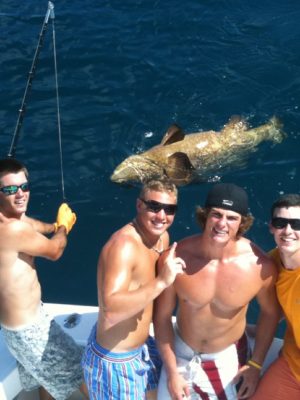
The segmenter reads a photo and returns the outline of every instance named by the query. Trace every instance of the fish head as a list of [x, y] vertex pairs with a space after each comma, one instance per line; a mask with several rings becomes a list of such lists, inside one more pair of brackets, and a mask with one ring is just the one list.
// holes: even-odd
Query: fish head
[[137, 182], [142, 183], [150, 179], [157, 178], [162, 178], [165, 174], [163, 168], [156, 163], [152, 160], [141, 155], [134, 155], [127, 158], [116, 167], [112, 174], [110, 178], [113, 182], [122, 184], [123, 183], [135, 183]]

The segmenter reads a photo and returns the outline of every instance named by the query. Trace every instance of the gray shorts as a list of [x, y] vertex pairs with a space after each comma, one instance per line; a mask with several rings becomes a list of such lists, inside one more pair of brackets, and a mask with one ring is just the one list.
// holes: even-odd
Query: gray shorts
[[37, 319], [31, 324], [20, 329], [13, 330], [2, 327], [2, 331], [7, 345], [10, 351], [17, 361], [18, 365], [20, 378], [22, 385], [25, 390], [32, 390], [42, 386], [57, 400], [64, 400], [77, 390], [83, 381], [83, 376], [80, 364], [83, 350], [54, 320], [49, 317], [41, 307], [40, 313]]

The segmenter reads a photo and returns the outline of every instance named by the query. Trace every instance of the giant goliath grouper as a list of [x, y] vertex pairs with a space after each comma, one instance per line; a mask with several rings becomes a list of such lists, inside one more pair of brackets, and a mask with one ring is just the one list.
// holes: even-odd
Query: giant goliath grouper
[[221, 132], [210, 131], [185, 134], [178, 125], [172, 124], [159, 144], [140, 154], [130, 156], [118, 165], [111, 176], [112, 181], [118, 183], [142, 183], [149, 179], [168, 177], [177, 185], [185, 185], [193, 181], [207, 181], [213, 179], [214, 175], [234, 165], [243, 165], [247, 154], [256, 150], [258, 145], [264, 141], [270, 141], [274, 143], [280, 143], [286, 135], [282, 130], [282, 125], [276, 117], [271, 118], [269, 122], [255, 128], [249, 128], [244, 120], [234, 116], [224, 127]]

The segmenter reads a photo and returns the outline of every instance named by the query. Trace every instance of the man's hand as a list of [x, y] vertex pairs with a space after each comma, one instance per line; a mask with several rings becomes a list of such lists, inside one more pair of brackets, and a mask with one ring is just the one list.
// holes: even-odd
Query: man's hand
[[243, 365], [240, 369], [234, 380], [237, 385], [240, 382], [238, 393], [238, 399], [246, 399], [253, 395], [255, 391], [259, 381], [260, 375], [260, 370], [255, 368], [248, 365]]
[[57, 217], [55, 225], [55, 230], [61, 226], [65, 226], [66, 230], [67, 235], [71, 230], [76, 221], [76, 215], [66, 203], [62, 203], [58, 210]]
[[177, 275], [178, 274], [183, 274], [186, 267], [184, 260], [179, 257], [177, 257], [175, 252], [177, 245], [175, 241], [170, 248], [162, 255], [159, 261], [160, 265], [159, 271], [159, 275], [166, 285], [166, 287], [170, 286], [174, 281]]
[[183, 400], [189, 397], [189, 388], [187, 383], [185, 379], [179, 374], [175, 374], [175, 375], [169, 378], [168, 381], [168, 389], [172, 400]]

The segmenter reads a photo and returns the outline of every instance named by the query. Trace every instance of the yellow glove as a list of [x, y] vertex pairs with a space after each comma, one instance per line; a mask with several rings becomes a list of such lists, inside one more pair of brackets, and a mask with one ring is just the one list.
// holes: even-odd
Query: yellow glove
[[55, 233], [59, 227], [63, 225], [66, 229], [67, 235], [71, 230], [76, 221], [76, 215], [66, 203], [62, 203], [58, 210], [56, 222], [54, 225], [55, 229]]

